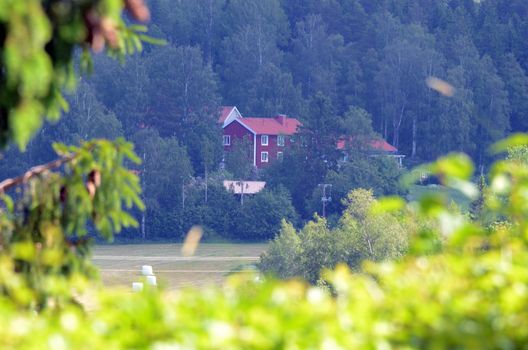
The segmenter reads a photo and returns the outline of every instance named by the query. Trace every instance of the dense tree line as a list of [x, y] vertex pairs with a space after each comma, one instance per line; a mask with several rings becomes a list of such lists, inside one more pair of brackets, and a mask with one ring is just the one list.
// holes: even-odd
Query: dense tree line
[[[235, 0], [150, 0], [149, 6], [152, 12], [151, 35], [167, 40], [166, 46], [149, 46], [141, 53], [127, 59], [123, 65], [106, 57], [96, 57], [97, 73], [81, 82], [76, 93], [69, 97], [70, 109], [63, 123], [47, 125], [29, 145], [27, 153], [7, 152], [0, 166], [1, 177], [17, 175], [33, 164], [53, 158], [50, 140], [74, 143], [94, 137], [124, 136], [135, 142], [137, 152], [145, 162], [136, 169], [143, 178], [144, 199], [148, 206], [146, 217], [151, 236], [166, 236], [171, 231], [183, 232], [190, 217], [208, 226], [218, 235], [243, 237], [233, 227], [221, 229], [209, 219], [208, 214], [226, 218], [243, 209], [230, 207], [227, 193], [217, 194], [226, 200], [213, 205], [217, 189], [221, 192], [219, 166], [224, 158], [228, 172], [269, 181], [270, 192], [292, 199], [293, 211], [290, 216], [309, 219], [320, 206], [317, 185], [322, 182], [333, 182], [335, 195], [328, 212], [337, 216], [345, 207], [340, 201], [352, 187], [373, 188], [376, 194], [399, 193], [393, 164], [356, 152], [348, 164], [340, 166], [334, 145], [336, 138], [344, 134], [380, 135], [406, 155], [410, 165], [429, 160], [451, 151], [467, 152], [479, 166], [486, 166], [491, 160], [487, 152], [489, 145], [512, 131], [525, 131], [528, 126], [528, 20], [528, 4], [523, 0], [419, 0], [331, 0], [327, 1]], [[236, 105], [243, 114], [262, 116], [283, 113], [299, 118], [303, 122], [306, 144], [285, 155], [287, 161], [259, 174], [236, 166], [237, 162], [222, 155], [220, 130], [216, 122], [219, 105]], [[425, 81], [428, 76], [440, 77], [455, 87], [456, 93], [451, 99], [427, 88]], [[202, 184], [216, 179], [208, 199]], [[256, 231], [252, 238], [274, 236], [271, 232], [265, 235]], [[277, 227], [277, 221], [267, 227]]]

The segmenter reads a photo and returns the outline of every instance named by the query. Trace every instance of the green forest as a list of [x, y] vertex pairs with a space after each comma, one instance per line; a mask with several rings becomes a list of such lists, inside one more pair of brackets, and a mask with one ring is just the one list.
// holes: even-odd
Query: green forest
[[[175, 1], [113, 0], [0, 0], [0, 146], [2, 150], [0, 193], [0, 349], [14, 349], [525, 349], [528, 341], [528, 184], [527, 81], [528, 6], [524, 1], [486, 0], [326, 0], [322, 1], [228, 0]], [[195, 254], [203, 234], [212, 240], [242, 241], [266, 241], [265, 249], [252, 266], [229, 270], [216, 285], [170, 289], [157, 284], [150, 265], [141, 266], [143, 284], [133, 283], [133, 291], [102, 283], [93, 244], [114, 239], [185, 240], [166, 259], [192, 265], [211, 256]], [[221, 105], [237, 105], [245, 115], [289, 114], [303, 121], [298, 140], [284, 158], [261, 172], [244, 166], [244, 148], [223, 155], [217, 112]], [[406, 155], [404, 169], [393, 158], [370, 155], [360, 142], [347, 150], [347, 160], [336, 149], [336, 140], [345, 134], [361, 142], [383, 137]], [[240, 201], [221, 186], [222, 179], [264, 179], [266, 190]], [[332, 201], [328, 203], [326, 217], [318, 216], [322, 184], [332, 184]], [[155, 260], [163, 257], [141, 256], [134, 264]], [[151, 243], [123, 246], [143, 249]], [[126, 256], [110, 255], [119, 264]]]
[[[52, 141], [74, 144], [94, 138], [124, 138], [134, 143], [136, 152], [143, 162], [134, 168], [140, 173], [146, 212], [133, 214], [145, 223], [144, 229], [125, 230], [122, 238], [179, 239], [194, 224], [202, 224], [210, 239], [262, 240], [274, 238], [283, 217], [299, 226], [321, 211], [321, 183], [332, 183], [332, 200], [327, 209], [330, 222], [336, 223], [345, 207], [342, 201], [352, 188], [371, 188], [376, 195], [405, 195], [407, 190], [398, 184], [402, 172], [390, 159], [374, 159], [356, 150], [346, 164], [339, 164], [340, 155], [333, 146], [340, 135], [373, 135], [384, 138], [406, 156], [404, 165], [408, 169], [451, 152], [465, 152], [483, 172], [495, 158], [488, 151], [490, 145], [513, 132], [526, 132], [528, 124], [528, 4], [522, 0], [450, 0], [348, 0], [302, 1], [214, 0], [190, 1], [150, 0], [148, 4], [151, 14], [148, 36], [165, 41], [162, 45], [145, 43], [142, 51], [120, 60], [99, 54], [89, 63], [83, 50], [74, 51], [77, 71], [94, 67], [92, 74], [83, 75], [76, 88], [65, 95], [69, 108], [59, 123], [48, 121], [29, 143], [22, 154], [15, 146], [5, 152], [0, 167], [0, 178], [18, 176], [32, 166], [54, 160]], [[246, 116], [273, 116], [280, 113], [297, 118], [303, 123], [302, 131], [315, 141], [304, 148], [299, 147], [286, 154], [284, 162], [257, 173], [246, 167], [244, 158], [223, 154], [220, 128], [216, 122], [221, 105], [234, 105]], [[222, 179], [245, 179], [266, 180], [267, 190], [251, 199], [242, 207], [221, 185]], [[427, 88], [426, 79], [433, 76], [447, 81], [457, 91], [452, 98]], [[268, 217], [255, 217], [256, 212], [267, 213]]]

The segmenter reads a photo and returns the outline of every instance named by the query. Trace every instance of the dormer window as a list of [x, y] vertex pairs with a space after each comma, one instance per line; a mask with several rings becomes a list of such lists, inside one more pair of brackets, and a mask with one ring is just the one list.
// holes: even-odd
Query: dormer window
[[261, 135], [261, 145], [264, 146], [268, 146], [268, 135]]

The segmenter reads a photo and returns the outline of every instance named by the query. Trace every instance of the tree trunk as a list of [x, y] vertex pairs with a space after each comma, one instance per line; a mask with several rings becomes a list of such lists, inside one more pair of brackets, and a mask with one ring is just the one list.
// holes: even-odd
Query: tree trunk
[[402, 105], [399, 116], [398, 117], [393, 119], [393, 129], [394, 127], [393, 134], [393, 145], [397, 148], [399, 148], [399, 133], [401, 125], [404, 115], [406, 107], [405, 101]]
[[[146, 174], [146, 152], [143, 152], [143, 171], [141, 175], [141, 188], [145, 190]], [[142, 210], [141, 227], [141, 236], [144, 241], [146, 238], [146, 210]], [[143, 192], [143, 201], [145, 201], [145, 192]]]
[[416, 116], [413, 116], [412, 136], [412, 149], [411, 158], [414, 158], [416, 155], [417, 139], [416, 141], [417, 133], [417, 120]]
[[207, 205], [208, 199], [208, 174], [207, 165], [205, 168], [205, 202]]
[[182, 184], [182, 210], [185, 210], [185, 182], [183, 179]]

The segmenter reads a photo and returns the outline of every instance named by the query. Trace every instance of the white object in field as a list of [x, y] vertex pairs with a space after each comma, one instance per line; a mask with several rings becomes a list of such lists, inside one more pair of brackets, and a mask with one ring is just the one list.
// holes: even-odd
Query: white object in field
[[143, 290], [143, 283], [139, 282], [133, 282], [132, 284], [132, 288], [133, 292], [139, 292]]
[[152, 275], [151, 276], [147, 276], [147, 284], [152, 285], [150, 286], [155, 286], [157, 285], [157, 281], [156, 276]]
[[142, 268], [142, 275], [147, 276], [153, 275], [153, 270], [152, 266], [148, 265], [143, 265]]

